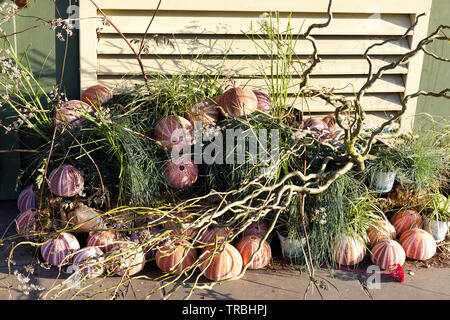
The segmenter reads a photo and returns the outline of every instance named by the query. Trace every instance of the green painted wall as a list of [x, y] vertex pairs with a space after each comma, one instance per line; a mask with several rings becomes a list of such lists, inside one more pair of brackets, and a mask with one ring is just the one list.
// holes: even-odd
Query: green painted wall
[[[47, 26], [34, 29], [18, 34], [9, 40], [16, 45], [16, 49], [20, 56], [26, 51], [35, 74], [41, 72], [41, 85], [49, 91], [60, 83], [64, 54], [66, 50], [66, 43], [59, 40], [56, 36], [56, 32]], [[20, 172], [20, 167], [30, 160], [33, 154], [4, 153], [0, 155], [0, 200], [16, 199], [19, 190], [15, 192], [16, 179]], [[79, 65], [78, 32], [74, 29], [74, 35], [69, 38], [63, 83], [63, 90], [69, 99], [79, 99]], [[68, 15], [67, 10], [69, 1], [63, 0], [54, 1], [48, 0], [30, 0], [28, 7], [20, 10], [20, 15], [38, 17], [49, 20], [61, 17], [65, 19]], [[0, 134], [0, 150], [20, 148], [31, 148], [40, 142], [25, 136], [18, 136], [13, 134], [5, 135], [2, 130]], [[29, 17], [17, 17], [15, 20], [1, 26], [8, 33], [27, 29], [40, 23]], [[2, 111], [2, 122], [10, 114], [6, 111]], [[10, 2], [10, 0], [0, 0], [0, 5], [5, 2]]]
[[[416, 115], [414, 131], [419, 132], [427, 128], [430, 124], [429, 118], [424, 114], [427, 113], [433, 116], [433, 119], [440, 122], [445, 121], [450, 121], [450, 102], [448, 99], [429, 97], [419, 97], [417, 103]], [[450, 63], [436, 60], [431, 57], [426, 55], [424, 61], [422, 72], [420, 87], [421, 90], [432, 91], [437, 92], [446, 88], [450, 87]], [[450, 0], [433, 0], [429, 26], [428, 33], [433, 32], [440, 24], [450, 24]], [[427, 48], [431, 51], [443, 57], [450, 58], [450, 45], [444, 41], [437, 41]]]

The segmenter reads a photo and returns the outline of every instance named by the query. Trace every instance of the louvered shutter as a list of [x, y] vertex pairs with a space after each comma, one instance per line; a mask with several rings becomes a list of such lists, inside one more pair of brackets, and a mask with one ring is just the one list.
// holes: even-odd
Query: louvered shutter
[[[322, 23], [326, 21], [328, 0], [304, 1], [285, 0], [273, 1], [261, 0], [257, 1], [231, 0], [224, 1], [198, 0], [194, 1], [164, 0], [150, 30], [148, 40], [155, 35], [164, 36], [171, 44], [150, 41], [143, 57], [145, 68], [148, 73], [161, 72], [170, 75], [190, 70], [203, 73], [214, 74], [223, 63], [222, 74], [233, 77], [237, 84], [257, 88], [266, 86], [260, 74], [270, 66], [269, 61], [242, 32], [250, 32], [250, 25], [257, 26], [262, 13], [279, 11], [281, 26], [286, 25], [290, 14], [292, 28], [304, 32], [311, 23]], [[374, 43], [403, 35], [419, 14], [426, 13], [412, 33], [402, 41], [395, 41], [381, 47], [376, 47], [371, 53], [376, 68], [390, 62], [398, 56], [416, 46], [419, 40], [426, 36], [431, 0], [412, 0], [408, 1], [392, 0], [335, 0], [333, 4], [333, 20], [327, 28], [314, 30], [312, 34], [317, 41], [319, 55], [323, 60], [315, 69], [311, 77], [310, 84], [316, 87], [334, 88], [336, 93], [351, 96], [365, 83], [369, 63], [362, 56], [367, 47]], [[89, 0], [80, 0], [80, 66], [82, 90], [93, 84], [100, 83], [119, 90], [139, 81], [140, 70], [137, 62], [130, 49], [112, 26], [103, 26], [100, 19], [89, 19], [102, 16]], [[363, 100], [363, 105], [368, 115], [367, 122], [375, 124], [401, 109], [400, 100], [404, 95], [418, 90], [423, 55], [419, 54], [408, 65], [399, 67], [386, 73], [368, 92]], [[157, 5], [157, 0], [136, 0], [132, 1], [112, 0], [99, 0], [95, 2], [130, 40], [140, 40]], [[308, 99], [307, 103], [296, 99], [295, 107], [320, 115], [334, 111], [333, 107], [317, 99]], [[416, 101], [411, 99], [401, 124], [404, 129], [411, 130]], [[295, 50], [300, 59], [306, 59], [312, 52], [310, 42], [298, 41]]]

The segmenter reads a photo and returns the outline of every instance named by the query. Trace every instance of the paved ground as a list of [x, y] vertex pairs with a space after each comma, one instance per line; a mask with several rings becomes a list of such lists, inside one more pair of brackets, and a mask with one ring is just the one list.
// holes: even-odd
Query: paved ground
[[[450, 267], [427, 267], [418, 263], [407, 262], [404, 267], [405, 271], [405, 283], [400, 283], [389, 276], [382, 276], [378, 288], [367, 288], [367, 282], [370, 276], [359, 273], [340, 271], [329, 272], [325, 270], [319, 270], [317, 274], [321, 291], [324, 299], [363, 300], [378, 299], [383, 300], [450, 300]], [[214, 286], [211, 290], [196, 291], [190, 299], [197, 300], [291, 300], [303, 299], [308, 283], [308, 273], [285, 267], [266, 270], [248, 270], [243, 279]], [[44, 266], [38, 264], [36, 254], [32, 248], [25, 246], [21, 246], [14, 251], [13, 260], [16, 265], [12, 265], [8, 276], [7, 260], [11, 249], [11, 244], [0, 247], [0, 300], [15, 300], [42, 299], [50, 288], [54, 287], [69, 276], [65, 273], [59, 273], [56, 268], [48, 269]], [[133, 300], [142, 300], [159, 284], [154, 281], [143, 279], [137, 279], [132, 281], [126, 290], [121, 290], [118, 294], [118, 299]], [[0, 235], [4, 233], [6, 226], [17, 216], [17, 210], [14, 202], [1, 202], [0, 207]], [[121, 277], [112, 277], [102, 280], [93, 280], [85, 293], [88, 296], [111, 287], [120, 282]], [[143, 274], [155, 275], [158, 271], [153, 262], [145, 267]], [[181, 299], [188, 293], [187, 289], [180, 288], [170, 299]], [[102, 300], [111, 298], [111, 291], [95, 295], [94, 299]], [[307, 299], [321, 299], [316, 289], [308, 292]], [[58, 299], [70, 299], [76, 291], [72, 290], [63, 295]], [[167, 290], [151, 296], [151, 299], [160, 299]], [[11, 228], [6, 236], [15, 234], [15, 229]], [[86, 296], [79, 295], [74, 299], [86, 299]], [[55, 290], [55, 294], [61, 291]]]

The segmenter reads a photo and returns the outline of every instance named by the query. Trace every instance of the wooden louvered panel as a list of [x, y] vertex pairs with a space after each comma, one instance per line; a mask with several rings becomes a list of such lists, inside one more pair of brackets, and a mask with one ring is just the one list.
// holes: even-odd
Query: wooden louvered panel
[[[245, 58], [235, 59], [194, 58], [190, 60], [186, 58], [172, 58], [171, 56], [161, 57], [151, 57], [143, 59], [145, 70], [149, 73], [175, 74], [181, 72], [188, 74], [206, 74], [211, 75], [219, 73], [228, 76], [250, 76], [270, 74], [272, 65], [270, 60], [266, 59]], [[313, 75], [338, 75], [365, 74], [368, 70], [368, 63], [364, 58], [338, 57], [332, 58], [326, 57], [314, 70]], [[133, 57], [120, 57], [107, 55], [109, 56], [99, 56], [98, 63], [98, 75], [119, 75], [123, 74], [134, 75], [140, 75], [141, 71], [137, 60]], [[373, 58], [373, 66], [377, 69], [395, 60], [393, 57]], [[306, 62], [306, 58], [297, 61], [291, 69], [293, 74], [300, 73]], [[406, 66], [400, 66], [392, 70], [388, 70], [385, 74], [406, 74], [408, 70]]]
[[[256, 1], [229, 0], [225, 1], [198, 0], [194, 1], [164, 0], [148, 34], [143, 59], [146, 70], [149, 74], [156, 72], [165, 74], [198, 73], [231, 77], [236, 85], [246, 85], [253, 88], [267, 88], [268, 86], [260, 76], [263, 70], [270, 70], [270, 61], [257, 46], [265, 46], [268, 41], [257, 37], [256, 45], [242, 33], [252, 29], [257, 32], [262, 12], [280, 11], [280, 25], [286, 25], [290, 13], [293, 31], [303, 33], [311, 23], [321, 23], [327, 20], [326, 10], [329, 0], [306, 1], [302, 0]], [[423, 12], [429, 13], [432, 0], [412, 0], [407, 2], [402, 0], [335, 0], [333, 4], [333, 21], [327, 28], [313, 30], [322, 62], [315, 69], [309, 83], [315, 87], [334, 88], [334, 92], [351, 96], [365, 83], [368, 65], [362, 56], [367, 46], [402, 35], [412, 23], [417, 15]], [[81, 89], [96, 83], [102, 83], [118, 90], [143, 82], [131, 76], [139, 75], [140, 71], [130, 49], [111, 26], [100, 26], [100, 20], [82, 19], [80, 36], [81, 66]], [[405, 93], [417, 92], [423, 53], [421, 53], [408, 64], [387, 72], [382, 79], [374, 84], [363, 101], [363, 105], [368, 114], [368, 121], [377, 121], [390, 114], [401, 109], [400, 101]], [[128, 38], [135, 41], [140, 40], [159, 0], [135, 0], [129, 3], [118, 0], [96, 0], [96, 2]], [[371, 51], [375, 66], [374, 70], [414, 47], [426, 34], [428, 14], [405, 40], [391, 42]], [[312, 52], [311, 43], [300, 39], [293, 50], [300, 60], [305, 60]], [[81, 18], [102, 17], [89, 0], [80, 0]], [[310, 111], [316, 113], [332, 112], [333, 108], [316, 99], [308, 99]], [[407, 118], [415, 114], [415, 99], [408, 103]], [[291, 95], [296, 93], [299, 79], [295, 79], [289, 91]], [[303, 108], [305, 103], [299, 100], [293, 105], [297, 108]], [[409, 129], [411, 124], [401, 120], [405, 129]], [[134, 43], [137, 49], [140, 43]]]
[[[255, 39], [256, 45], [244, 37], [239, 38], [220, 35], [213, 38], [211, 36], [191, 35], [178, 35], [176, 36], [168, 35], [161, 36], [155, 40], [148, 40], [145, 42], [146, 48], [144, 54], [153, 54], [162, 55], [166, 54], [187, 55], [209, 55], [209, 54], [230, 56], [235, 55], [256, 55], [262, 52], [256, 48], [265, 48], [268, 44], [268, 40]], [[317, 38], [317, 47], [321, 55], [362, 55], [367, 47], [379, 42], [387, 39], [389, 37], [353, 37], [335, 36], [331, 37], [321, 36]], [[121, 37], [116, 35], [103, 35], [99, 40], [97, 54], [132, 54], [131, 50]], [[372, 55], [396, 55], [405, 53], [409, 48], [409, 44], [407, 39], [402, 40], [389, 43], [381, 47], [376, 47], [371, 51]], [[299, 55], [309, 55], [313, 53], [311, 43], [305, 40], [297, 40], [293, 50]], [[142, 35], [131, 35], [129, 38], [136, 49], [139, 48]]]
[[[243, 32], [250, 32], [253, 24], [253, 33], [258, 34], [263, 32], [257, 22], [261, 20], [259, 13], [243, 12], [215, 12], [191, 11], [187, 12], [179, 11], [158, 11], [158, 18], [153, 21], [151, 28], [152, 33], [161, 34], [211, 34], [242, 35]], [[371, 21], [369, 14], [361, 14], [335, 14], [329, 28], [314, 29], [311, 34], [316, 35], [403, 35], [411, 24], [409, 15], [385, 14], [375, 21]], [[105, 12], [119, 29], [124, 33], [139, 33], [145, 31], [153, 11], [123, 11], [109, 10]], [[327, 14], [293, 13], [290, 22], [290, 28], [296, 32], [304, 32], [310, 24], [323, 23], [327, 20]], [[287, 14], [280, 14], [280, 30], [287, 30], [289, 19]], [[105, 34], [118, 32], [111, 26], [104, 26], [100, 31]]]

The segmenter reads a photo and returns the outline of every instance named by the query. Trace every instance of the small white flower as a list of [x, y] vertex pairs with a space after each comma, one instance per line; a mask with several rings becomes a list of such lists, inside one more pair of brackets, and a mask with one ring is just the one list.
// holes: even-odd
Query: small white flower
[[31, 265], [26, 265], [24, 268], [26, 272], [30, 273], [31, 274], [35, 273], [34, 272], [34, 267]]

